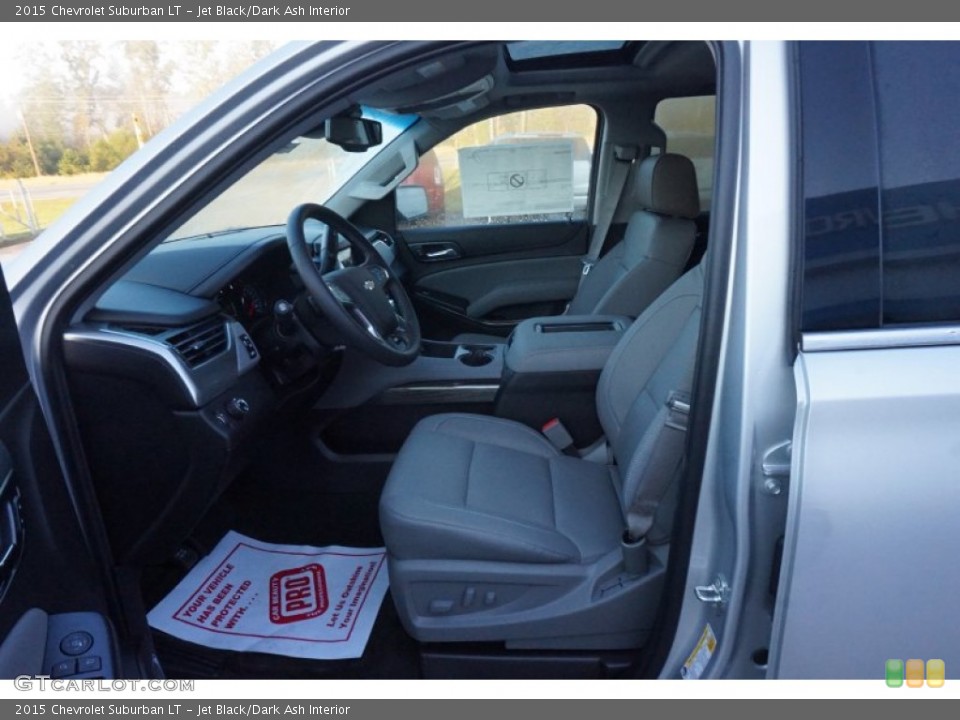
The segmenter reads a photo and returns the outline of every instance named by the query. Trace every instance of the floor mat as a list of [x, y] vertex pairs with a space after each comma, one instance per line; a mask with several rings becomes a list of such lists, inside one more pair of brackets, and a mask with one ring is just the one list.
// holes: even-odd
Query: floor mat
[[360, 658], [388, 587], [383, 549], [277, 545], [258, 541], [230, 531], [209, 555], [199, 562], [186, 576], [147, 616], [151, 627], [183, 640], [217, 649], [315, 659]]

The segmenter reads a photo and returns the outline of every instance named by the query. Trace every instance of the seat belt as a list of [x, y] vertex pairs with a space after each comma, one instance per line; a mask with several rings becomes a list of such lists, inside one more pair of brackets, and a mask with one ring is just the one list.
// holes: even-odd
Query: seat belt
[[606, 237], [622, 198], [627, 182], [630, 169], [639, 155], [639, 148], [635, 146], [619, 146], [614, 146], [613, 153], [615, 163], [612, 168], [604, 197], [605, 202], [599, 209], [597, 220], [587, 253], [582, 259], [583, 264], [580, 282], [587, 276], [599, 258], [603, 248]]
[[690, 406], [689, 393], [673, 391], [646, 432], [625, 476], [624, 493], [627, 527], [626, 537], [631, 542], [639, 541], [646, 536], [653, 524], [658, 507], [683, 458]]

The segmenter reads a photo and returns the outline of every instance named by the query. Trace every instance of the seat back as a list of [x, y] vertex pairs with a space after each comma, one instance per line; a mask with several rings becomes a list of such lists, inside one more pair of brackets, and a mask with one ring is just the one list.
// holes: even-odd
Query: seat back
[[699, 331], [703, 292], [703, 269], [700, 264], [686, 273], [653, 302], [630, 327], [611, 354], [602, 372], [597, 388], [597, 411], [622, 478], [619, 489], [625, 514], [638, 490], [637, 479], [628, 476], [629, 469], [636, 466], [644, 437], [673, 392], [687, 393], [691, 388]]
[[689, 158], [676, 154], [662, 154], [644, 159], [635, 169], [631, 184], [638, 210], [631, 215], [622, 241], [599, 260], [582, 282], [568, 309], [569, 314], [616, 314], [636, 317], [674, 281], [680, 276], [691, 252], [696, 235], [695, 219], [699, 213], [699, 195], [694, 167]]

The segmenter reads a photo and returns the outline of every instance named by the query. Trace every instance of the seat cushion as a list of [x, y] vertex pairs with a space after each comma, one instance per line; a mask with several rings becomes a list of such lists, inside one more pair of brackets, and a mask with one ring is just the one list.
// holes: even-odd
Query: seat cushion
[[416, 426], [396, 459], [380, 500], [381, 529], [390, 555], [402, 559], [438, 559], [546, 563], [586, 563], [619, 545], [624, 522], [609, 467], [560, 454], [541, 434], [518, 422], [478, 415], [445, 414], [428, 417]]

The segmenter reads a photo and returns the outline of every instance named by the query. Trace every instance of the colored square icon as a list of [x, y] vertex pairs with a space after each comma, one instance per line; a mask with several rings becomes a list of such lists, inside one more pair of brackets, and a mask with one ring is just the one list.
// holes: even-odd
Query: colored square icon
[[887, 686], [892, 688], [901, 687], [904, 681], [904, 664], [902, 660], [896, 659], [887, 659], [885, 666], [885, 677]]
[[906, 683], [908, 687], [915, 688], [922, 687], [924, 682], [924, 662], [919, 659], [908, 659], [906, 663]]
[[939, 659], [932, 659], [927, 661], [926, 668], [926, 681], [928, 686], [932, 688], [938, 688], [943, 686], [945, 681], [945, 664], [943, 660]]

